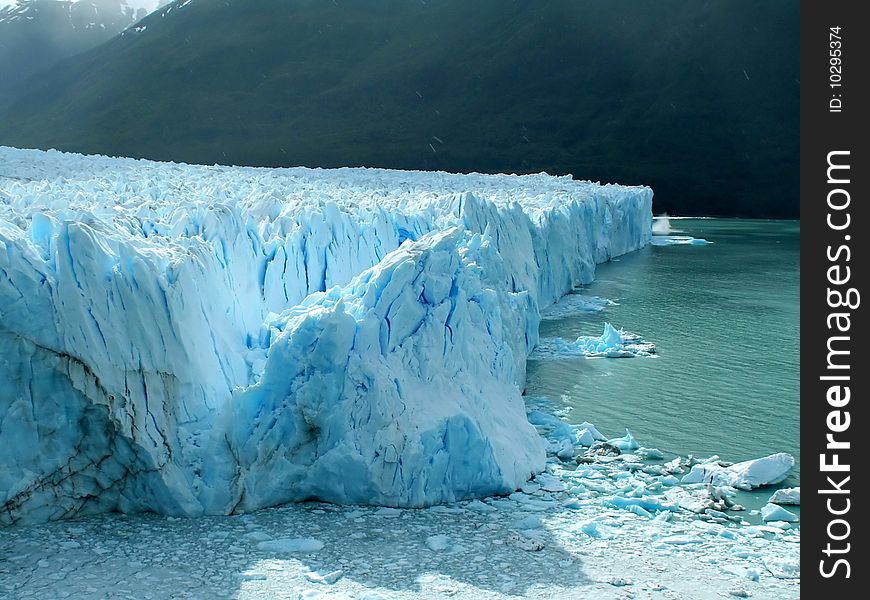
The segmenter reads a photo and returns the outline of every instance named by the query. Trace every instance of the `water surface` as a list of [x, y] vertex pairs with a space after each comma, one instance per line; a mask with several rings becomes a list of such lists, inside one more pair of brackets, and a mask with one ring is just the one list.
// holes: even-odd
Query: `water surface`
[[693, 219], [670, 222], [683, 233], [715, 242], [705, 246], [649, 247], [598, 267], [595, 282], [577, 291], [617, 301], [600, 312], [575, 314], [541, 322], [541, 337], [575, 338], [581, 335], [600, 335], [605, 321], [639, 334], [656, 344], [660, 358], [529, 360], [527, 395], [544, 395], [571, 409], [571, 422], [593, 421], [606, 435], [620, 436], [627, 426], [642, 445], [681, 455], [720, 455], [723, 460], [738, 461], [783, 451], [793, 454], [798, 462], [788, 485], [799, 484], [799, 221]]

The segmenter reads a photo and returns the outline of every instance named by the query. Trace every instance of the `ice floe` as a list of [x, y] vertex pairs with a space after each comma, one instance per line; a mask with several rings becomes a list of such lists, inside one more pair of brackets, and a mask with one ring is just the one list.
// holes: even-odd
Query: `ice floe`
[[[98, 575], [108, 569], [125, 581], [132, 597], [175, 598], [190, 577], [199, 582], [194, 592], [201, 597], [272, 598], [289, 588], [331, 599], [377, 597], [392, 600], [451, 597], [484, 600], [530, 596], [555, 600], [592, 594], [608, 598], [614, 586], [640, 596], [653, 591], [667, 591], [677, 597], [711, 599], [723, 596], [773, 598], [798, 596], [800, 526], [779, 521], [747, 526], [735, 504], [722, 502], [735, 492], [706, 483], [680, 484], [675, 477], [692, 469], [696, 460], [679, 456], [667, 461], [641, 457], [642, 447], [612, 456], [582, 457], [583, 446], [574, 447], [580, 459], [549, 458], [545, 471], [507, 497], [488, 497], [420, 510], [302, 503], [235, 516], [182, 519], [152, 515], [105, 515], [43, 525], [7, 527], [0, 539], [0, 551], [16, 564], [3, 582], [14, 595], [28, 591], [46, 597], [56, 597], [61, 588], [73, 598], [86, 598], [117, 590], [116, 578], [107, 581]], [[553, 441], [570, 439], [553, 421], [563, 422], [569, 431], [599, 431], [591, 422], [575, 423], [552, 415], [539, 430]], [[43, 575], [61, 566], [66, 572], [62, 582]], [[94, 552], [106, 557], [99, 565], [92, 558]], [[531, 401], [543, 414], [543, 400]]]
[[762, 518], [765, 522], [772, 521], [795, 522], [799, 520], [798, 516], [790, 511], [776, 504], [767, 503], [761, 510], [761, 514]]
[[768, 501], [769, 503], [783, 505], [800, 505], [800, 487], [796, 487], [792, 488], [783, 488], [775, 491]]
[[529, 357], [533, 359], [582, 357], [591, 358], [616, 358], [655, 357], [657, 353], [655, 344], [644, 340], [641, 336], [621, 329], [618, 330], [609, 323], [605, 323], [603, 332], [601, 336], [581, 336], [573, 341], [568, 341], [562, 338], [554, 338], [542, 339]]
[[724, 466], [715, 458], [703, 463], [694, 465], [689, 473], [682, 478], [682, 483], [698, 483], [705, 482], [720, 486], [728, 486], [741, 489], [752, 489], [763, 486], [779, 483], [785, 480], [794, 465], [794, 457], [786, 453], [778, 453], [766, 457], [742, 462], [729, 466]]
[[654, 246], [695, 245], [705, 245], [714, 243], [707, 240], [699, 238], [695, 238], [690, 236], [668, 235], [653, 235], [649, 243]]
[[604, 298], [597, 296], [588, 296], [577, 292], [566, 295], [554, 304], [541, 310], [541, 320], [554, 320], [577, 314], [590, 313], [598, 313], [604, 311], [607, 307], [618, 306], [618, 303], [610, 299]]

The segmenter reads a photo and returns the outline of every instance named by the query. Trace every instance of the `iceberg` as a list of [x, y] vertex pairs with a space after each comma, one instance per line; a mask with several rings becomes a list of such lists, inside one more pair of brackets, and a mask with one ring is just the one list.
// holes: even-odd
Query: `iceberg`
[[786, 522], [795, 522], [799, 520], [798, 516], [790, 511], [776, 504], [768, 503], [760, 510], [763, 521]]
[[646, 245], [651, 237], [651, 189], [576, 181], [569, 177], [429, 173], [372, 169], [280, 169], [196, 166], [0, 147], [0, 523], [36, 522], [106, 511], [149, 511], [170, 515], [230, 514], [311, 498], [333, 502], [414, 507], [514, 491], [546, 465], [546, 445], [527, 418], [522, 396], [526, 358], [538, 342], [539, 311], [593, 278], [596, 264]]
[[639, 445], [628, 429], [626, 429], [626, 433], [624, 437], [610, 439], [605, 442], [618, 449], [623, 453], [629, 453], [641, 447]]
[[572, 342], [560, 338], [543, 339], [535, 349], [531, 357], [537, 359], [550, 358], [568, 358], [576, 356], [590, 358], [614, 358], [655, 357], [657, 352], [655, 344], [643, 340], [641, 336], [621, 329], [618, 330], [609, 323], [605, 323], [603, 332], [601, 336], [581, 336]]
[[633, 507], [637, 507], [643, 509], [647, 514], [641, 516], [650, 516], [650, 514], [662, 511], [677, 511], [679, 507], [675, 504], [667, 502], [663, 502], [661, 498], [650, 496], [635, 497], [617, 496], [604, 498], [603, 503], [605, 506], [627, 510]]
[[686, 484], [697, 483], [710, 483], [715, 486], [725, 486], [747, 490], [779, 483], [785, 480], [795, 463], [794, 457], [786, 453], [778, 453], [766, 457], [742, 462], [726, 467], [721, 466], [718, 462], [714, 460], [694, 465], [688, 474], [683, 477], [681, 482]]
[[706, 245], [714, 243], [701, 238], [695, 238], [690, 236], [670, 235], [660, 235], [658, 234], [651, 237], [650, 244], [654, 246], [665, 246], [700, 245]]
[[595, 443], [596, 439], [594, 433], [587, 428], [583, 428], [578, 432], [577, 436], [577, 440], [579, 444], [585, 447], [591, 447]]
[[782, 505], [800, 505], [800, 487], [796, 487], [792, 488], [783, 488], [775, 491], [768, 501], [768, 503]]

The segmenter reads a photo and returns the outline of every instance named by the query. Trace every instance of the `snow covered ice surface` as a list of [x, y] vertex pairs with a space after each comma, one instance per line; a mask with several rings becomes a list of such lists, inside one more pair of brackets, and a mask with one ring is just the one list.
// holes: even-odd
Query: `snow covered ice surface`
[[342, 503], [420, 506], [513, 491], [545, 466], [545, 446], [526, 419], [522, 396], [526, 357], [537, 341], [539, 310], [593, 277], [595, 264], [645, 245], [651, 237], [651, 189], [576, 182], [569, 177], [457, 175], [365, 169], [268, 169], [195, 166], [0, 148], [0, 522], [35, 522], [112, 510], [180, 515], [226, 514], [312, 498]]

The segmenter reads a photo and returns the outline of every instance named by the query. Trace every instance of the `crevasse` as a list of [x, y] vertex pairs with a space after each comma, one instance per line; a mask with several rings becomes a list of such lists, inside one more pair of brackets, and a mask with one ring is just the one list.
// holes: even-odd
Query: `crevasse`
[[526, 358], [537, 342], [539, 310], [593, 277], [595, 264], [645, 245], [651, 237], [651, 189], [603, 185], [550, 176], [462, 175], [370, 169], [272, 169], [199, 166], [0, 148], [0, 522], [39, 521], [108, 510], [156, 512], [179, 515], [225, 514], [310, 498], [342, 503], [418, 506], [512, 491], [545, 465], [544, 445], [527, 419], [522, 398]]

